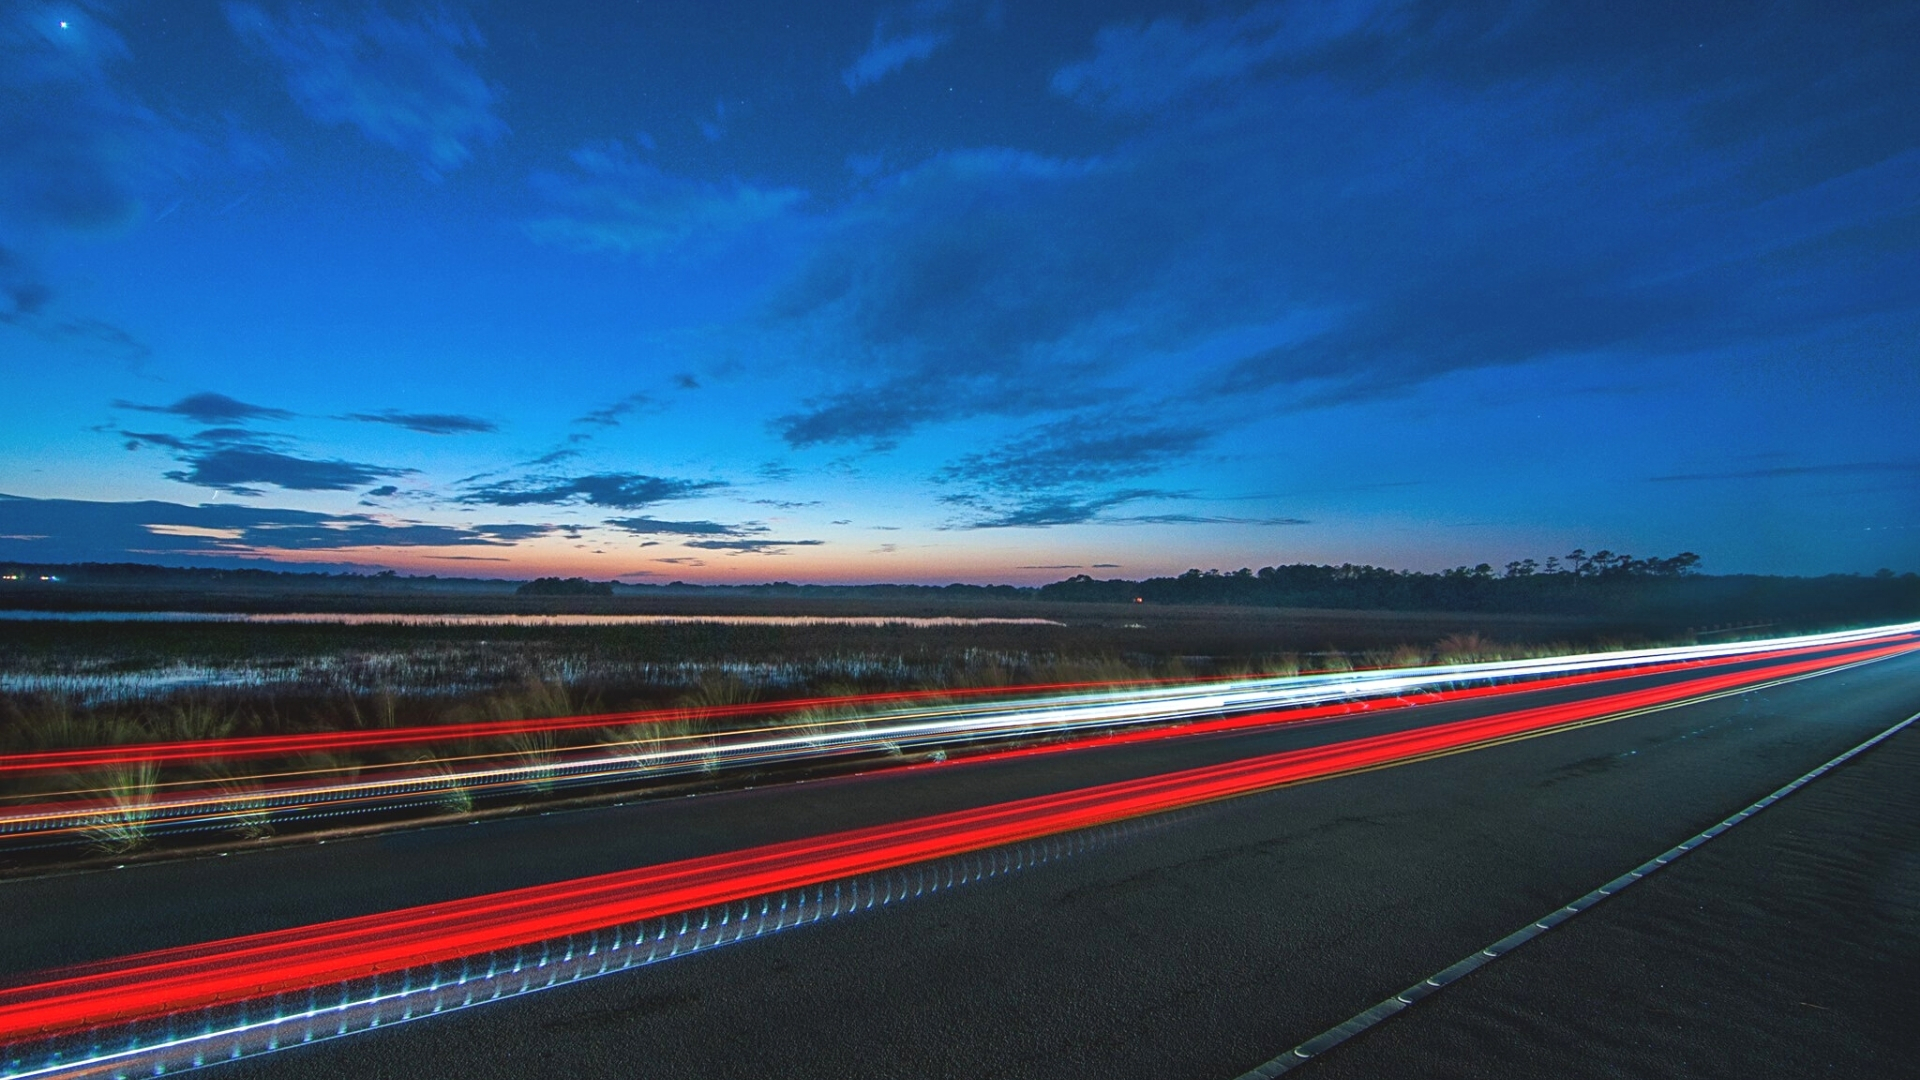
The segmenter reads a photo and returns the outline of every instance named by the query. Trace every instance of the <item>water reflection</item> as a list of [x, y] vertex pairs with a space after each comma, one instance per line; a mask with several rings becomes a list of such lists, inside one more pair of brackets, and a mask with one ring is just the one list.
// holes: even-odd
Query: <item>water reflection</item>
[[929, 628], [992, 625], [1032, 625], [1065, 626], [1059, 621], [1041, 618], [971, 617], [726, 615], [718, 614], [425, 614], [381, 613], [254, 613], [92, 611], [60, 612], [12, 610], [0, 612], [0, 620], [75, 622], [188, 622], [277, 624], [452, 626], [601, 626], [703, 624], [766, 626], [841, 626]]

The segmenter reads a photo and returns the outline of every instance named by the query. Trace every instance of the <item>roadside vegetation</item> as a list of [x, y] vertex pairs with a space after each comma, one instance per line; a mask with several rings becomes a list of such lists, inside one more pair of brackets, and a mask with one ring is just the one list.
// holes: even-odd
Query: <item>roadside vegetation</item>
[[[832, 699], [861, 694], [1307, 672], [1511, 659], [1657, 644], [1721, 641], [1920, 617], [1920, 582], [1910, 575], [1813, 579], [1744, 579], [1701, 576], [1691, 555], [1662, 559], [1576, 552], [1566, 559], [1421, 574], [1367, 567], [1287, 566], [1131, 581], [1076, 577], [1037, 589], [880, 587], [836, 590], [797, 586], [639, 591], [580, 582], [464, 583], [436, 592], [416, 579], [242, 572], [236, 582], [210, 571], [71, 572], [58, 589], [8, 590], [0, 610], [174, 610], [837, 616], [1020, 618], [1027, 622], [966, 625], [736, 624], [507, 625], [60, 621], [0, 617], [0, 754], [113, 745], [666, 710], [666, 720], [461, 742], [447, 752], [539, 764], [555, 749], [590, 744], [697, 747], [712, 732], [776, 720], [711, 718], [707, 710], [750, 703], [827, 699], [776, 721], [812, 725], [822, 737], [861, 718]], [[89, 838], [94, 851], [119, 854], [150, 843], [137, 809], [171, 785], [244, 789], [260, 771], [212, 762], [122, 769], [109, 775], [38, 773], [0, 783], [0, 801], [29, 801], [85, 791], [122, 811]], [[434, 754], [417, 746], [298, 756], [274, 768], [335, 773], [392, 765], [443, 768]], [[426, 813], [468, 813], [476, 796], [457, 787], [444, 790]], [[264, 836], [276, 826], [266, 815], [232, 824], [238, 836]]]

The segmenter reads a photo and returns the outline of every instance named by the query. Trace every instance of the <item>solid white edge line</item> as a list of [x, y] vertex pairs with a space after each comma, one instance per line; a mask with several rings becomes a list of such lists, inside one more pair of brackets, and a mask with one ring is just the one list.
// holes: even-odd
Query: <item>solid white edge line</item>
[[1837, 767], [1919, 721], [1920, 713], [1916, 713], [1817, 767], [1729, 817], [1650, 860], [1459, 961], [1269, 1061], [1241, 1075], [1235, 1080], [1272, 1080], [1405, 1009], [1412, 1004], [1643, 879]]

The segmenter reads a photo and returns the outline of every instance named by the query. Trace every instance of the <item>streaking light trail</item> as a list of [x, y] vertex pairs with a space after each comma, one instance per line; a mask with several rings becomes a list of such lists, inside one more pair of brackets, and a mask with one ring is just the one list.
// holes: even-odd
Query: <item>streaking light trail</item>
[[37, 983], [0, 991], [0, 1041], [7, 1043], [4, 1077], [153, 1074], [297, 1041], [464, 1005], [679, 954], [681, 938], [694, 948], [717, 944], [875, 904], [874, 881], [884, 882], [887, 900], [924, 891], [930, 866], [937, 886], [951, 881], [959, 860], [1292, 784], [1466, 751], [1813, 675], [1920, 649], [1908, 638], [1576, 701], [1533, 707], [693, 859], [154, 953], [49, 974]]
[[158, 783], [133, 798], [107, 787], [84, 787], [0, 810], [0, 837], [58, 843], [83, 841], [107, 829], [138, 829], [143, 835], [363, 813], [507, 794], [658, 779], [843, 757], [1062, 739], [1042, 749], [1208, 733], [1335, 718], [1430, 703], [1572, 685], [1623, 673], [1650, 674], [1800, 656], [1869, 644], [1914, 641], [1917, 625], [1903, 625], [1846, 633], [1783, 638], [1739, 645], [1715, 645], [1462, 665], [1073, 690], [1039, 686], [974, 695], [892, 694], [710, 710], [698, 719], [736, 721], [720, 730], [684, 730], [689, 713], [649, 712], [376, 731], [97, 748], [17, 755], [0, 763], [0, 774], [197, 761], [343, 749], [510, 737], [564, 730], [598, 730], [604, 741], [555, 749], [479, 749], [422, 760], [327, 769], [294, 767], [227, 776], [217, 788], [196, 780]]
[[[1357, 696], [1397, 692], [1423, 685], [1489, 679], [1514, 679], [1726, 657], [1759, 657], [1788, 650], [1844, 645], [1920, 631], [1920, 621], [1851, 631], [1772, 638], [1746, 642], [1615, 651], [1519, 660], [1247, 679], [1234, 677], [1175, 680], [1143, 688], [1069, 684], [898, 692], [710, 707], [696, 711], [701, 718], [732, 718], [822, 708], [861, 707], [876, 711], [917, 701], [975, 697], [997, 698], [1076, 691], [1087, 693], [1089, 701], [1105, 698], [1139, 700], [1152, 695], [1174, 697], [1199, 691], [1226, 694], [1276, 694], [1274, 698], [1253, 704], [1271, 707], [1295, 703], [1287, 694], [1341, 686]], [[478, 739], [664, 722], [689, 716], [690, 710], [676, 709], [357, 731], [320, 732], [286, 736], [259, 736], [41, 751], [0, 757], [0, 774], [111, 767], [117, 765], [271, 757], [424, 744], [443, 744]], [[1011, 700], [1004, 707], [1018, 709], [1064, 703], [1066, 698], [1047, 698], [1035, 701]]]

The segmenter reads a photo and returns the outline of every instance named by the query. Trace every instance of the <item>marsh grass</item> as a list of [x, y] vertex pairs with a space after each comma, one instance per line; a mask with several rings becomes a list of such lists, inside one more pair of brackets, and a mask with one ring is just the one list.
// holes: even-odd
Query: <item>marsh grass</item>
[[[873, 710], [832, 700], [876, 692], [932, 691], [920, 704], [939, 705], [942, 692], [1041, 684], [1130, 684], [1193, 676], [1253, 676], [1519, 657], [1592, 649], [1609, 635], [1569, 633], [1566, 624], [1491, 623], [1367, 614], [1125, 610], [1059, 625], [939, 628], [675, 626], [507, 628], [185, 624], [0, 624], [0, 754], [134, 743], [648, 711], [665, 714], [656, 719], [596, 729], [468, 740], [434, 747], [310, 754], [281, 760], [126, 770], [111, 774], [33, 774], [0, 783], [0, 800], [90, 792], [117, 807], [89, 837], [101, 850], [130, 851], [150, 836], [143, 812], [158, 791], [188, 782], [249, 793], [247, 775], [356, 777], [363, 768], [410, 764], [452, 775], [434, 756], [503, 760], [537, 768], [566, 748], [596, 745], [646, 761], [677, 750], [675, 770], [717, 771], [723, 760], [715, 734], [777, 725], [824, 746], [869, 726]], [[717, 708], [804, 698], [821, 702], [801, 711], [712, 717]], [[472, 810], [477, 792], [454, 784], [439, 799], [449, 814]], [[265, 835], [275, 824], [265, 811], [239, 820], [241, 835]], [[896, 741], [877, 746], [880, 753], [903, 753]], [[1614, 645], [1647, 644], [1621, 635]]]
[[107, 802], [96, 822], [83, 830], [88, 845], [105, 854], [125, 854], [143, 846], [148, 838], [151, 822], [150, 813], [154, 796], [158, 786], [158, 769], [149, 762], [114, 770], [109, 774], [103, 787]]

